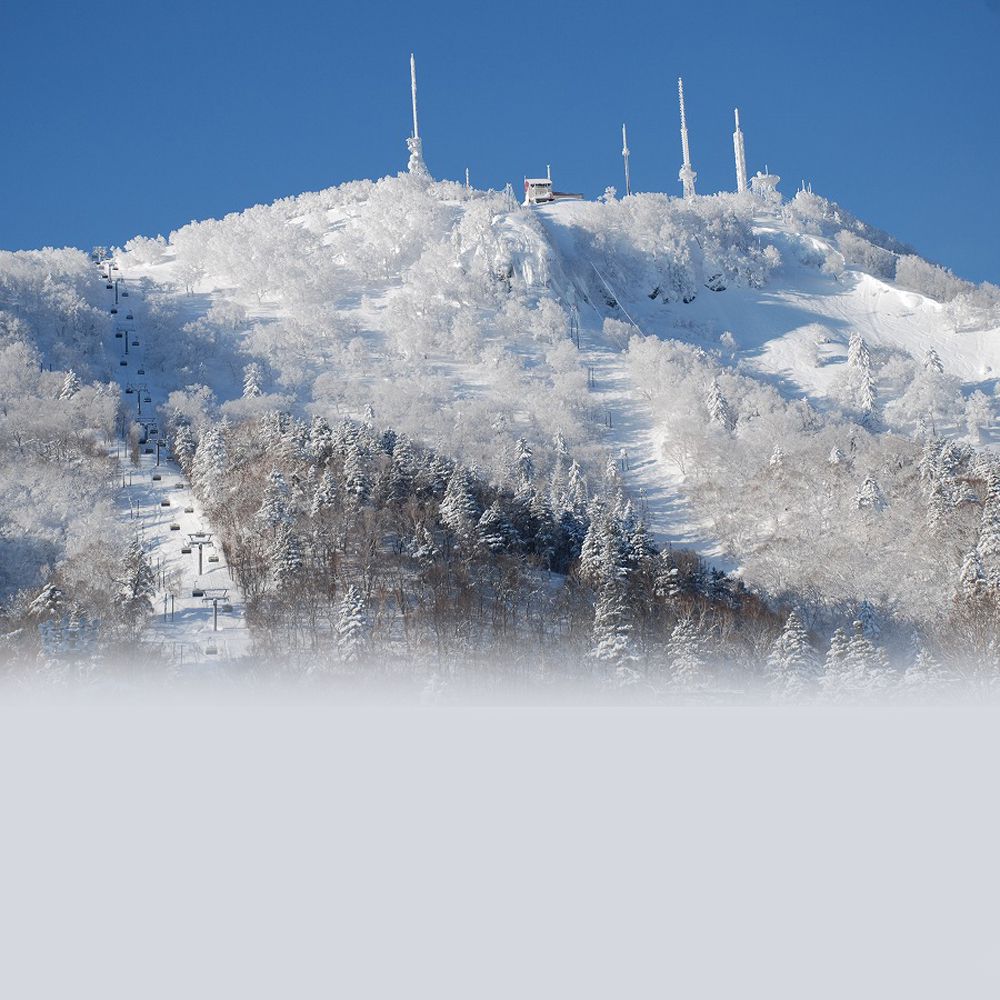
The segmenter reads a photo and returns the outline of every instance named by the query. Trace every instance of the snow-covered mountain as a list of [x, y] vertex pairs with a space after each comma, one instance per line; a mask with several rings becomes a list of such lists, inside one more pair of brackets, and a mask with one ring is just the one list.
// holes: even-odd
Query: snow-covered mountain
[[[364, 428], [360, 450], [385, 431], [466, 470], [481, 508], [523, 494], [544, 503], [557, 524], [562, 510], [577, 509], [583, 534], [597, 517], [586, 498], [601, 497], [630, 524], [646, 524], [656, 549], [696, 551], [776, 612], [793, 605], [809, 627], [828, 629], [861, 615], [885, 627], [934, 631], [953, 610], [956, 591], [984, 588], [995, 573], [980, 523], [989, 504], [1000, 353], [1000, 288], [970, 285], [808, 190], [793, 197], [719, 194], [684, 200], [653, 194], [523, 208], [508, 193], [476, 192], [417, 173], [340, 186], [181, 228], [167, 239], [138, 237], [112, 255], [124, 297], [110, 317], [108, 284], [81, 252], [59, 251], [1, 255], [0, 282], [7, 356], [26, 371], [36, 355], [88, 383], [130, 383], [138, 364], [164, 430], [190, 437], [190, 446], [282, 415], [274, 432], [307, 445], [311, 426]], [[24, 558], [4, 582], [9, 592], [38, 587], [73, 550], [69, 516], [45, 533], [46, 559]], [[306, 473], [267, 454], [248, 493], [260, 504], [268, 474], [278, 471], [282, 497], [317, 489], [293, 481]], [[57, 377], [32, 376], [31, 398], [50, 398]], [[141, 342], [127, 360], [112, 329], [120, 325]], [[186, 467], [211, 512], [210, 487]], [[295, 529], [295, 515], [285, 511], [274, 522]], [[348, 482], [338, 467], [334, 493]], [[574, 556], [559, 571], [576, 575]], [[35, 530], [24, 514], [21, 535]], [[353, 431], [336, 444], [349, 450]]]

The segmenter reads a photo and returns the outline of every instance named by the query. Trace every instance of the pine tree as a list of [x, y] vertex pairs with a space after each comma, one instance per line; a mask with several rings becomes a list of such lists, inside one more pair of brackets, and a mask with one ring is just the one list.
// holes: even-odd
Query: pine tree
[[271, 567], [276, 587], [280, 590], [286, 590], [294, 585], [303, 566], [302, 550], [298, 536], [294, 533], [290, 525], [282, 522], [279, 526], [271, 557]]
[[58, 399], [63, 400], [67, 400], [73, 397], [81, 388], [81, 382], [75, 371], [71, 369], [67, 373], [64, 379], [62, 386], [58, 395]]
[[958, 596], [967, 602], [974, 603], [980, 601], [986, 596], [988, 588], [986, 580], [977, 550], [973, 548], [967, 554], [960, 571], [958, 589]]
[[243, 398], [255, 398], [263, 395], [263, 370], [260, 364], [256, 362], [252, 362], [244, 367]]
[[368, 480], [365, 474], [363, 460], [360, 446], [357, 438], [353, 438], [348, 442], [343, 469], [343, 481], [345, 495], [353, 506], [360, 507], [367, 501], [370, 491]]
[[772, 691], [779, 698], [797, 698], [808, 692], [819, 678], [819, 664], [807, 631], [794, 609], [789, 615], [781, 635], [775, 641], [767, 661], [768, 681]]
[[337, 492], [335, 480], [329, 469], [325, 469], [315, 489], [310, 508], [310, 515], [315, 518], [322, 516], [323, 512], [329, 510], [335, 505]]
[[832, 634], [830, 647], [825, 659], [824, 670], [820, 683], [824, 695], [829, 701], [842, 701], [852, 690], [851, 668], [848, 662], [849, 638], [843, 629], [839, 628]]
[[361, 592], [352, 584], [348, 589], [339, 607], [335, 628], [338, 649], [341, 659], [346, 662], [356, 662], [363, 654], [366, 642], [367, 624], [364, 599]]
[[704, 688], [708, 679], [707, 675], [705, 655], [705, 640], [701, 631], [692, 618], [686, 617], [677, 622], [671, 633], [666, 650], [674, 684], [683, 691], [692, 691]]
[[518, 485], [518, 490], [523, 492], [530, 489], [534, 478], [534, 465], [532, 451], [524, 437], [520, 437], [517, 442], [516, 449], [515, 466]]
[[477, 537], [479, 545], [491, 553], [497, 553], [504, 550], [508, 546], [511, 535], [511, 527], [498, 501], [494, 501], [484, 512], [477, 525]]
[[413, 559], [423, 566], [428, 566], [433, 563], [439, 554], [431, 534], [423, 523], [418, 523], [415, 529], [414, 535], [408, 546], [408, 552]]
[[183, 423], [176, 426], [174, 433], [172, 447], [173, 454], [177, 461], [185, 472], [190, 472], [191, 463], [196, 451], [196, 442], [189, 426]]
[[461, 467], [456, 467], [449, 480], [445, 495], [440, 506], [439, 514], [442, 525], [448, 528], [459, 540], [471, 540], [474, 534], [474, 528], [479, 519], [479, 512], [467, 471]]
[[566, 496], [573, 509], [581, 511], [585, 508], [588, 501], [588, 492], [585, 478], [578, 463], [574, 460], [571, 464], [567, 480]]
[[706, 397], [706, 404], [710, 421], [728, 432], [732, 431], [736, 425], [736, 421], [728, 402], [723, 395], [717, 380], [713, 379], [710, 383]]
[[202, 499], [209, 508], [219, 507], [226, 500], [225, 475], [227, 464], [227, 451], [222, 429], [218, 427], [211, 427], [204, 432], [198, 444], [192, 464], [191, 474], [195, 485]]
[[854, 504], [857, 509], [876, 512], [881, 512], [887, 509], [888, 501], [882, 489], [875, 478], [870, 475], [865, 479], [854, 498]]
[[871, 366], [871, 359], [869, 349], [860, 334], [855, 331], [851, 333], [849, 337], [848, 358], [848, 364], [855, 368], [870, 370]]
[[155, 576], [146, 558], [141, 543], [135, 538], [127, 547], [122, 560], [115, 603], [121, 619], [127, 628], [132, 631], [141, 631], [146, 619], [153, 611], [152, 598], [156, 590]]
[[309, 431], [308, 452], [313, 461], [320, 465], [327, 463], [333, 455], [333, 432], [327, 420], [321, 416], [315, 416], [312, 420]]
[[662, 600], [671, 601], [681, 593], [680, 580], [680, 572], [673, 555], [669, 550], [663, 550], [657, 558], [654, 580], [654, 595]]
[[45, 585], [39, 594], [33, 599], [28, 608], [28, 613], [32, 618], [41, 619], [47, 619], [60, 616], [63, 612], [65, 601], [65, 593], [54, 584], [50, 583]]
[[636, 659], [632, 644], [632, 616], [625, 591], [618, 581], [610, 581], [600, 588], [595, 606], [592, 657], [618, 668]]
[[930, 348], [924, 356], [922, 364], [924, 369], [929, 372], [933, 372], [937, 374], [943, 374], [944, 368], [942, 361], [934, 348]]
[[272, 529], [291, 523], [289, 499], [289, 489], [282, 473], [275, 468], [271, 473], [264, 491], [261, 505], [256, 514], [257, 519], [267, 527]]

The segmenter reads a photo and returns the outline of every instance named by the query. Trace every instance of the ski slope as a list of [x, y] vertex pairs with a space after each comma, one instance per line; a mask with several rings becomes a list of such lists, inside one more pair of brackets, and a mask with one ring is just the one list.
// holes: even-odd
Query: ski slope
[[[163, 374], [145, 366], [147, 334], [138, 329], [142, 324], [125, 318], [138, 312], [142, 292], [136, 283], [126, 282], [129, 294], [117, 302], [117, 315], [109, 312], [115, 305], [115, 290], [107, 290], [109, 354], [118, 356], [117, 377], [126, 405], [134, 401], [134, 420], [147, 422], [150, 432], [146, 445], [140, 445], [139, 467], [132, 465], [126, 441], [119, 440], [114, 451], [122, 484], [115, 499], [124, 531], [137, 533], [157, 580], [153, 617], [143, 636], [143, 643], [178, 666], [239, 658], [251, 649], [243, 596], [226, 567], [223, 554], [212, 545], [211, 527], [179, 466], [169, 457], [156, 409], [164, 402]], [[116, 330], [123, 327], [129, 332], [121, 338], [114, 337]], [[119, 271], [110, 271], [111, 280], [122, 276]], [[106, 286], [107, 272], [99, 278]], [[128, 354], [123, 345], [129, 339]]]

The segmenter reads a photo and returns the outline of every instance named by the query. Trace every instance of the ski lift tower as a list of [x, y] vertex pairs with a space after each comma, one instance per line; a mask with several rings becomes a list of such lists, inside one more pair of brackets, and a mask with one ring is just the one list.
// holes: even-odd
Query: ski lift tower
[[695, 188], [696, 174], [691, 163], [687, 128], [683, 84], [683, 80], [679, 77], [678, 84], [683, 162], [678, 176], [683, 185], [683, 198], [688, 199], [694, 197], [696, 193]]

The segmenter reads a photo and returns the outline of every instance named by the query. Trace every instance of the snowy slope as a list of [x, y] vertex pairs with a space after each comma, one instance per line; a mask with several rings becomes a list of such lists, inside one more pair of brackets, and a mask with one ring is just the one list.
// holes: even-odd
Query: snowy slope
[[[777, 247], [782, 263], [761, 288], [732, 284], [720, 293], [700, 288], [694, 302], [651, 300], [647, 289], [613, 277], [614, 261], [593, 259], [595, 204], [566, 202], [527, 211], [508, 207], [491, 222], [493, 232], [473, 246], [459, 238], [455, 260], [460, 266], [502, 244], [518, 285], [519, 309], [538, 310], [547, 302], [575, 311], [580, 330], [576, 365], [582, 397], [575, 412], [555, 404], [552, 387], [573, 377], [552, 362], [551, 345], [512, 334], [516, 322], [496, 323], [492, 303], [471, 301], [448, 290], [439, 273], [420, 269], [440, 237], [449, 254], [471, 205], [455, 199], [436, 202], [427, 234], [405, 213], [374, 218], [370, 203], [360, 198], [329, 208], [287, 209], [269, 244], [294, 257], [283, 243], [312, 233], [314, 242], [287, 274], [299, 287], [321, 273], [329, 289], [322, 313], [289, 286], [249, 290], [237, 275], [204, 268], [186, 272], [185, 252], [170, 244], [151, 263], [130, 252], [119, 256], [122, 272], [136, 285], [172, 305], [174, 324], [203, 322], [213, 308], [236, 303], [245, 313], [244, 331], [226, 355], [220, 344], [206, 380], [222, 402], [240, 395], [240, 364], [258, 356], [267, 337], [280, 341], [267, 358], [278, 379], [267, 389], [304, 411], [336, 417], [362, 415], [362, 400], [373, 401], [377, 416], [423, 440], [502, 476], [503, 454], [477, 427], [494, 418], [533, 442], [559, 429], [595, 477], [608, 456], [618, 460], [658, 539], [696, 548], [724, 565], [734, 565], [686, 496], [683, 474], [663, 451], [665, 433], [628, 373], [626, 340], [606, 335], [605, 319], [624, 321], [633, 332], [697, 344], [740, 373], [754, 375], [789, 398], [805, 397], [823, 409], [844, 367], [850, 333], [859, 333], [872, 348], [901, 352], [917, 360], [932, 346], [965, 390], [994, 388], [993, 372], [1000, 371], [1000, 338], [996, 329], [957, 329], [944, 304], [845, 266], [839, 276], [819, 270], [817, 258], [840, 256], [832, 239], [800, 231], [772, 208], [762, 208], [752, 222], [759, 245]], [[425, 322], [446, 325], [464, 310], [478, 340], [475, 350], [461, 353], [427, 335], [413, 351], [407, 338]], [[364, 255], [364, 241], [395, 227], [397, 243], [369, 277], [359, 277], [352, 254]], [[162, 396], [186, 382], [161, 363]], [[421, 239], [430, 247], [421, 258], [411, 247]], [[333, 324], [340, 347], [328, 348]], [[294, 366], [281, 353], [295, 352]]]

